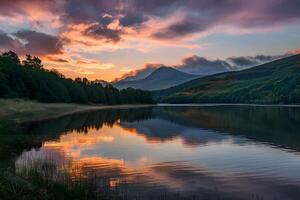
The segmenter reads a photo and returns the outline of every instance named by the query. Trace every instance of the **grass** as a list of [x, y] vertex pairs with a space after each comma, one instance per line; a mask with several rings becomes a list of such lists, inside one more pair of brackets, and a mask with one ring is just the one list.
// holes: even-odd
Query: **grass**
[[[32, 159], [31, 157], [22, 157], [22, 159], [15, 162], [15, 169], [9, 168], [0, 172], [0, 199], [7, 200], [15, 199], [19, 200], [69, 200], [80, 199], [87, 200], [91, 199], [94, 200], [117, 199], [127, 199], [125, 195], [119, 192], [118, 187], [110, 188], [110, 178], [99, 177], [95, 174], [89, 174], [89, 176], [78, 176], [75, 181], [71, 172], [69, 172], [67, 168], [63, 168], [51, 157], [44, 157], [36, 159]], [[80, 171], [80, 169], [75, 167], [74, 171]]]
[[[105, 199], [98, 194], [93, 192], [96, 186], [91, 183], [77, 182], [75, 184], [71, 184], [71, 181], [52, 180], [34, 169], [30, 169], [32, 170], [26, 172], [26, 175], [23, 171], [16, 174], [14, 171], [6, 170], [0, 174], [0, 199], [8, 200], [13, 199], [32, 200], [47, 199], [51, 200], [70, 199]], [[48, 165], [45, 165], [43, 170], [51, 172], [51, 166], [45, 167]]]
[[40, 138], [30, 134], [24, 134], [16, 132], [15, 130], [11, 128], [11, 123], [7, 121], [4, 124], [2, 120], [0, 131], [0, 195], [0, 200], [36, 200], [45, 199], [49, 200], [64, 199], [105, 199], [97, 195], [97, 193], [94, 193], [95, 187], [92, 182], [86, 182], [80, 181], [73, 184], [70, 177], [67, 177], [67, 173], [59, 173], [56, 167], [51, 159], [47, 159], [42, 162], [38, 161], [32, 162], [27, 161], [21, 168], [15, 165], [15, 158], [23, 151], [30, 148], [39, 146], [43, 143], [38, 139]]
[[20, 99], [0, 99], [0, 121], [4, 119], [8, 119], [16, 123], [21, 123], [31, 121], [35, 121], [47, 119], [55, 118], [76, 113], [92, 111], [104, 109], [121, 108], [133, 108], [153, 106], [154, 105], [145, 105], [141, 104], [135, 105], [92, 105], [94, 104], [88, 105], [73, 104], [61, 103], [41, 103], [33, 101], [26, 100]]
[[67, 114], [73, 112], [77, 112], [88, 109], [90, 106], [85, 106], [73, 104], [58, 104], [60, 103], [51, 104], [41, 103], [32, 101], [28, 101], [20, 99], [0, 99], [0, 119], [3, 118], [9, 119], [17, 123], [21, 123], [27, 121], [41, 120], [46, 118], [59, 117], [60, 115]]
[[21, 168], [15, 167], [15, 160], [24, 150], [42, 146], [43, 137], [29, 133], [20, 132], [17, 125], [29, 121], [36, 121], [60, 117], [71, 114], [98, 110], [102, 109], [121, 108], [127, 108], [144, 107], [149, 105], [113, 105], [109, 106], [103, 105], [82, 105], [74, 104], [52, 103], [48, 104], [18, 99], [0, 99], [0, 188], [0, 200], [10, 200], [19, 199], [24, 200], [47, 199], [51, 200], [56, 199], [113, 199], [111, 195], [116, 195], [107, 189], [106, 192], [100, 194], [95, 191], [97, 186], [95, 181], [80, 180], [75, 182], [69, 177], [66, 172], [59, 172], [51, 159], [45, 160], [42, 162], [26, 162], [26, 165]]

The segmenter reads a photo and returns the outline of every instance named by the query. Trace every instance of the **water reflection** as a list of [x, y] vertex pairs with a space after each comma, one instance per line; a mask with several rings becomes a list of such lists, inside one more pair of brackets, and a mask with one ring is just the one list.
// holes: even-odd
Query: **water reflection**
[[[300, 146], [300, 113], [298, 108], [264, 107], [221, 106], [223, 107], [160, 107], [136, 109], [108, 110], [65, 117], [59, 119], [24, 125], [23, 131], [35, 133], [39, 137], [44, 137], [41, 147], [24, 152], [16, 161], [16, 165], [19, 170], [50, 160], [55, 163], [57, 173], [66, 174], [68, 178], [74, 181], [81, 179], [96, 180], [100, 188], [107, 187], [111, 189], [117, 188], [131, 198], [151, 199], [158, 198], [178, 199], [182, 198], [229, 199], [297, 199], [300, 194], [300, 157], [297, 151]], [[54, 178], [65, 177], [56, 174]]]

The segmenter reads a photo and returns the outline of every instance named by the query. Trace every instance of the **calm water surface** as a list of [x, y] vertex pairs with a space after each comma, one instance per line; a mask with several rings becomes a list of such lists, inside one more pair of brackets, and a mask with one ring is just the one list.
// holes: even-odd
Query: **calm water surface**
[[128, 198], [145, 199], [276, 199], [300, 199], [300, 108], [278, 107], [231, 106], [181, 107], [166, 107], [162, 106], [149, 108], [104, 110], [95, 112], [64, 117], [59, 119], [24, 125], [24, 129], [35, 133], [43, 138], [43, 143], [41, 147], [25, 151], [15, 160], [16, 167], [20, 170], [45, 162], [51, 161], [55, 166], [58, 174], [56, 178], [61, 178], [63, 174], [67, 174], [73, 182], [84, 179], [99, 182], [99, 192], [105, 187], [126, 194]]

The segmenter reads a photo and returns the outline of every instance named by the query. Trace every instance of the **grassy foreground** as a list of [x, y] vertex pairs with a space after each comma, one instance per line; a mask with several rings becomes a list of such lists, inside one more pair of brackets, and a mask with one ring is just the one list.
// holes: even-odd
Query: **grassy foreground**
[[[53, 181], [48, 175], [44, 176], [38, 172], [39, 167], [34, 167], [25, 173], [16, 169], [15, 160], [24, 150], [33, 148], [34, 147], [40, 147], [43, 141], [42, 136], [36, 135], [29, 133], [22, 133], [17, 128], [17, 124], [25, 122], [42, 120], [59, 117], [76, 113], [116, 108], [116, 109], [127, 108], [145, 107], [150, 105], [113, 105], [109, 106], [105, 105], [89, 105], [67, 104], [47, 104], [17, 99], [13, 100], [12, 99], [8, 100], [0, 99], [0, 199], [3, 200], [25, 199], [23, 200], [56, 199], [110, 199], [111, 193], [101, 194], [95, 193], [96, 189], [95, 182], [82, 182], [74, 184], [68, 181]], [[53, 166], [50, 164], [46, 163], [42, 163], [42, 168], [54, 173]]]

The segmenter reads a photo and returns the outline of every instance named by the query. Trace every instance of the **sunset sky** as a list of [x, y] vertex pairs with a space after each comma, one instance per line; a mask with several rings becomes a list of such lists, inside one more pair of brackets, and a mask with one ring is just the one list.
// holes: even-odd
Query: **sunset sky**
[[49, 69], [54, 68], [69, 77], [86, 77], [92, 80], [97, 79], [112, 80], [137, 69], [141, 69], [150, 64], [162, 64], [170, 66], [184, 65], [189, 58], [207, 60], [225, 60], [231, 57], [241, 57], [261, 55], [276, 56], [298, 51], [300, 47], [300, 0], [155, 0], [0, 0], [0, 51], [12, 50], [23, 56], [27, 54], [38, 56], [44, 61], [45, 67]]

